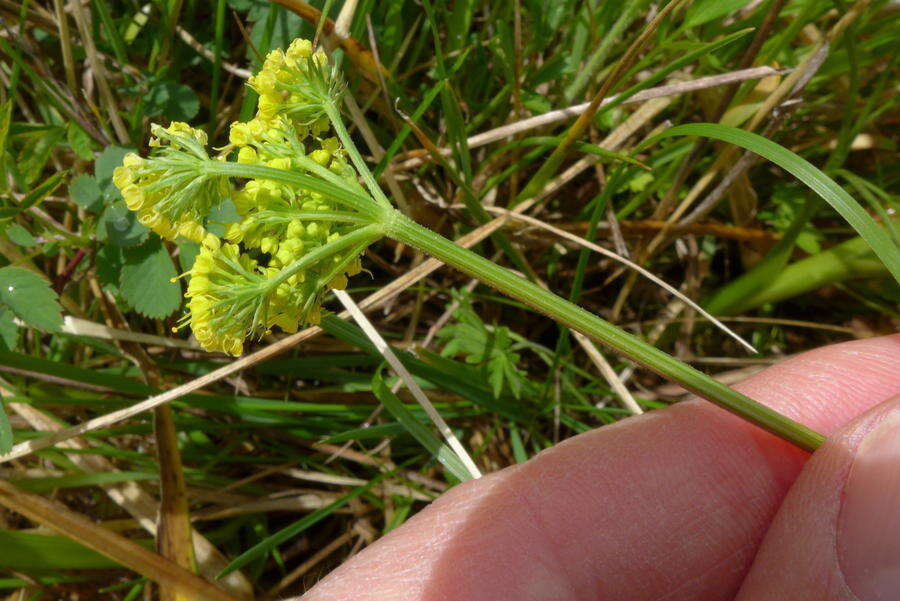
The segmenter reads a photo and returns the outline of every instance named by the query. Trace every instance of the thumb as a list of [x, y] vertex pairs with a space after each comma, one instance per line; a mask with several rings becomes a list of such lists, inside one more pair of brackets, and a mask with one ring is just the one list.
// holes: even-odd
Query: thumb
[[789, 492], [765, 538], [738, 597], [738, 601], [788, 599], [795, 601], [883, 601], [900, 599], [900, 396], [869, 411], [831, 437], [812, 457]]

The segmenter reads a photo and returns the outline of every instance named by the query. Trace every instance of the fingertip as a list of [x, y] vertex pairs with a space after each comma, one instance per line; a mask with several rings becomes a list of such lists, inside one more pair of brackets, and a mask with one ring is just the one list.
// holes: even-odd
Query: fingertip
[[900, 334], [850, 341], [810, 350], [780, 362], [736, 385], [736, 389], [825, 435], [829, 435], [847, 422], [848, 417], [862, 413], [884, 400], [900, 393], [900, 378], [898, 374], [898, 358], [900, 354]]
[[900, 595], [900, 486], [900, 397], [896, 397], [869, 410], [831, 436], [808, 462], [783, 502], [767, 534], [738, 596], [738, 600], [788, 598], [794, 601], [877, 601], [895, 599]]
[[872, 601], [895, 599], [900, 595], [900, 397], [880, 408], [861, 425], [854, 429], [854, 438], [861, 437], [844, 489], [837, 531], [837, 546], [839, 563], [847, 585], [861, 601]]

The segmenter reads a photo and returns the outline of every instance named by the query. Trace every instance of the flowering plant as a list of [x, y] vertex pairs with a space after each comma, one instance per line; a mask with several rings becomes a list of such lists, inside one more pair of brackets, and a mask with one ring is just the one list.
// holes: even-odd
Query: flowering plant
[[[384, 235], [419, 249], [576, 330], [603, 343], [703, 397], [804, 448], [814, 449], [823, 437], [704, 374], [540, 286], [424, 228], [394, 209], [365, 163], [343, 123], [339, 107], [344, 85], [322, 50], [315, 51], [308, 40], [296, 40], [285, 50], [270, 51], [261, 70], [247, 82], [260, 96], [256, 115], [251, 121], [230, 125], [230, 145], [217, 158], [207, 155], [205, 134], [183, 123], [153, 127], [148, 158], [128, 155], [113, 176], [128, 204], [142, 222], [168, 240], [180, 235], [202, 242], [200, 253], [188, 274], [187, 311], [180, 324], [189, 325], [204, 348], [240, 355], [247, 336], [258, 336], [276, 326], [293, 333], [300, 325], [319, 322], [322, 302], [329, 289], [346, 287], [347, 278], [361, 271], [360, 254]], [[207, 230], [210, 209], [231, 196], [241, 219], [228, 225], [223, 240]]]
[[[353, 235], [376, 220], [372, 210], [365, 211], [368, 200], [338, 138], [324, 137], [331, 127], [323, 105], [340, 94], [339, 79], [329, 72], [327, 59], [321, 51], [313, 53], [309, 40], [295, 40], [286, 51], [274, 50], [267, 56], [263, 69], [247, 82], [260, 96], [256, 117], [246, 123], [231, 123], [229, 154], [236, 155], [233, 163], [226, 162], [226, 155], [209, 158], [205, 133], [178, 121], [167, 127], [153, 125], [149, 158], [128, 154], [113, 176], [129, 207], [144, 224], [167, 240], [180, 235], [203, 244], [189, 275], [187, 310], [179, 325], [189, 325], [203, 348], [241, 355], [245, 338], [268, 331], [274, 326], [293, 333], [300, 325], [319, 323], [322, 298], [329, 288], [345, 288], [348, 277], [361, 271], [359, 255], [376, 237], [374, 228], [361, 230], [371, 235]], [[205, 229], [210, 209], [231, 197], [241, 220], [228, 224], [223, 240]], [[270, 177], [274, 172], [316, 178], [326, 189], [317, 191], [299, 182]], [[341, 202], [340, 195], [326, 193], [334, 186], [361, 198], [354, 203]], [[242, 173], [222, 172], [224, 166], [242, 167]], [[242, 185], [233, 185], [234, 175], [244, 176]]]

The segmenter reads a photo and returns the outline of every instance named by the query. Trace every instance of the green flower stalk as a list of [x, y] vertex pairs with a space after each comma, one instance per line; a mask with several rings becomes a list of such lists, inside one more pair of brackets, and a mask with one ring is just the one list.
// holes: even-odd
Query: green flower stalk
[[[230, 139], [234, 161], [211, 159], [204, 153], [205, 138], [182, 123], [155, 129], [149, 159], [129, 155], [115, 179], [130, 206], [164, 238], [180, 234], [203, 241], [201, 252], [189, 274], [187, 311], [180, 325], [189, 325], [204, 348], [240, 355], [246, 337], [258, 336], [276, 326], [291, 333], [301, 325], [319, 322], [322, 301], [330, 288], [345, 288], [348, 278], [362, 270], [359, 258], [369, 244], [386, 236], [419, 249], [617, 351], [728, 410], [808, 450], [816, 449], [824, 437], [764, 406], [570, 302], [415, 223], [393, 208], [357, 149], [342, 120], [339, 102], [344, 86], [324, 55], [305, 40], [295, 40], [286, 51], [269, 52], [262, 69], [247, 82], [260, 96], [257, 113], [250, 122], [231, 124]], [[206, 232], [204, 222], [211, 208], [229, 197], [233, 199], [241, 220], [227, 225], [224, 241]]]

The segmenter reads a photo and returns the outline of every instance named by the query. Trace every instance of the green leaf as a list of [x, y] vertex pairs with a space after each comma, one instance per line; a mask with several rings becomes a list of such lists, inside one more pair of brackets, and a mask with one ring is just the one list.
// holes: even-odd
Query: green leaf
[[229, 198], [223, 202], [211, 208], [208, 214], [206, 228], [209, 232], [221, 237], [225, 234], [226, 227], [228, 224], [241, 221], [242, 217], [238, 212], [232, 200]]
[[76, 473], [57, 476], [19, 478], [11, 479], [10, 483], [30, 492], [41, 493], [48, 493], [58, 489], [102, 485], [133, 481], [142, 481], [159, 480], [159, 473], [134, 471], [116, 471], [92, 473]]
[[372, 380], [372, 390], [375, 395], [404, 428], [453, 475], [461, 481], [471, 480], [473, 476], [452, 449], [438, 438], [426, 425], [422, 423], [405, 407], [400, 399], [384, 383], [380, 368], [374, 374]]
[[12, 223], [6, 228], [5, 232], [6, 236], [14, 243], [18, 245], [27, 247], [36, 245], [38, 243], [25, 228], [17, 223]]
[[445, 342], [441, 354], [446, 357], [462, 354], [467, 363], [484, 367], [495, 398], [499, 398], [506, 385], [515, 398], [519, 398], [526, 380], [525, 374], [516, 368], [520, 358], [519, 354], [512, 350], [512, 342], [508, 328], [501, 326], [489, 328], [483, 323], [471, 304], [468, 293], [453, 291], [452, 296], [459, 306], [454, 313], [455, 321], [445, 326], [438, 332], [437, 337]]
[[115, 168], [121, 165], [125, 155], [135, 151], [135, 149], [122, 147], [112, 145], [105, 148], [102, 153], [98, 156], [95, 165], [95, 176], [98, 182], [101, 186], [112, 180], [111, 179]]
[[102, 285], [114, 293], [118, 293], [119, 279], [123, 264], [122, 249], [112, 244], [103, 244], [96, 253], [95, 262], [97, 277]]
[[282, 543], [294, 537], [320, 521], [355, 498], [364, 493], [383, 479], [390, 472], [385, 472], [374, 478], [366, 484], [355, 488], [346, 495], [323, 508], [317, 510], [263, 540], [233, 560], [217, 575], [218, 580], [244, 566], [274, 549]]
[[64, 129], [60, 127], [54, 127], [47, 130], [30, 134], [27, 142], [18, 155], [17, 164], [22, 177], [20, 184], [24, 187], [30, 187], [38, 179], [48, 162], [52, 151], [56, 144], [64, 136]]
[[81, 174], [72, 179], [69, 185], [69, 192], [72, 199], [78, 205], [87, 210], [96, 212], [100, 209], [102, 198], [102, 191], [96, 179], [88, 174]]
[[683, 28], [687, 29], [698, 26], [722, 17], [731, 13], [743, 7], [749, 0], [700, 0], [699, 2], [695, 2], [687, 11]]
[[0, 269], [0, 303], [11, 309], [14, 314], [27, 324], [42, 330], [50, 332], [57, 331], [62, 323], [61, 308], [57, 301], [57, 294], [52, 291], [48, 282], [37, 274], [22, 268], [10, 266]]
[[[769, 278], [765, 286], [739, 298], [730, 304], [723, 304], [722, 314], [737, 314], [750, 311], [767, 303], [776, 303], [836, 283], [868, 278], [880, 278], [887, 275], [885, 268], [862, 238], [856, 237], [817, 254], [784, 266]], [[898, 289], [890, 280], [884, 280]]]
[[7, 307], [0, 307], [0, 350], [11, 351], [15, 349], [18, 339], [18, 327], [14, 321], [14, 314]]
[[118, 201], [107, 207], [99, 219], [97, 233], [99, 240], [103, 241], [107, 240], [114, 245], [123, 248], [128, 248], [141, 244], [147, 237], [150, 230], [138, 222], [135, 214], [126, 207], [124, 201]]
[[28, 532], [0, 530], [0, 564], [9, 569], [27, 570], [78, 569], [84, 570], [105, 569], [115, 569], [121, 567], [116, 562], [65, 537]]
[[6, 142], [10, 124], [11, 123], [12, 105], [13, 105], [12, 98], [9, 98], [0, 108], [0, 154], [1, 156], [6, 149]]
[[84, 160], [89, 161], [94, 159], [91, 140], [90, 136], [80, 127], [74, 121], [70, 121], [66, 129], [67, 141], [72, 149], [78, 156]]
[[4, 454], [9, 453], [12, 448], [14, 441], [14, 436], [3, 401], [0, 399], [0, 453]]
[[145, 99], [148, 116], [157, 116], [161, 115], [173, 121], [187, 121], [194, 118], [198, 113], [200, 105], [198, 97], [191, 88], [185, 85], [167, 81], [151, 87]]
[[179, 250], [178, 254], [179, 264], [182, 272], [186, 272], [190, 271], [200, 250], [200, 244], [196, 242], [179, 237], [176, 243]]
[[63, 179], [69, 172], [65, 170], [55, 173], [33, 189], [23, 198], [19, 204], [19, 212], [24, 211], [39, 203], [56, 189], [61, 183]]
[[522, 90], [521, 94], [522, 98], [522, 105], [534, 114], [543, 114], [548, 112], [553, 109], [551, 102], [546, 96], [527, 90]]
[[796, 177], [832, 206], [860, 235], [868, 244], [888, 269], [896, 280], [900, 283], [900, 247], [893, 241], [884, 228], [880, 227], [859, 203], [829, 177], [807, 161], [791, 151], [761, 136], [744, 130], [717, 124], [701, 123], [675, 126], [647, 141], [646, 145], [662, 138], [684, 135], [696, 135], [716, 139], [737, 145], [759, 155], [776, 164]]
[[181, 290], [179, 285], [171, 281], [177, 274], [168, 252], [158, 239], [154, 238], [138, 248], [127, 249], [124, 253], [124, 261], [119, 282], [121, 294], [134, 309], [145, 316], [153, 318], [163, 318], [177, 310], [181, 302]]

